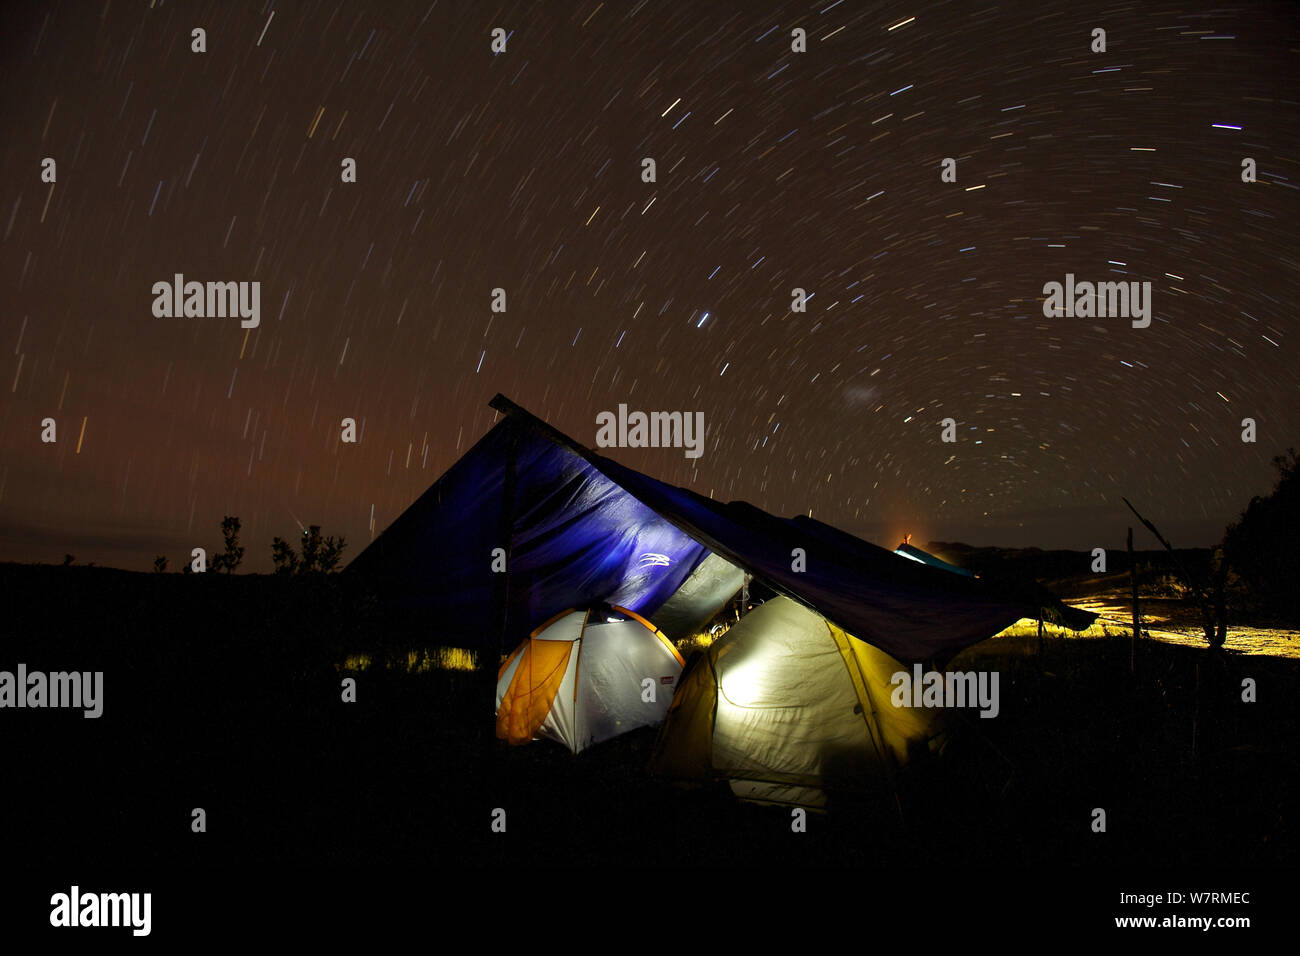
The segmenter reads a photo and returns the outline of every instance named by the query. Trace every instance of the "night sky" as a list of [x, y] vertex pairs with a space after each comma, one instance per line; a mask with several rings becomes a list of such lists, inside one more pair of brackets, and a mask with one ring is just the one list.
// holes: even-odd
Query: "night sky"
[[[1291, 4], [1194, 7], [1129, 3], [914, 4], [706, 2], [158, 3], [6, 4], [0, 14], [0, 292], [4, 372], [0, 386], [0, 559], [145, 567], [161, 552], [176, 571], [196, 544], [217, 551], [223, 514], [242, 517], [247, 571], [270, 570], [270, 540], [314, 523], [349, 538], [352, 558], [494, 423], [487, 401], [499, 391], [589, 446], [602, 409], [704, 411], [706, 451], [610, 449], [616, 459], [673, 483], [784, 514], [807, 513], [892, 548], [904, 531], [924, 540], [1082, 548], [1123, 546], [1126, 495], [1180, 545], [1211, 545], [1252, 496], [1272, 489], [1271, 457], [1300, 442], [1296, 325], [1300, 30]], [[152, 286], [179, 273], [188, 281], [261, 282], [261, 326], [244, 330], [237, 318], [156, 318]], [[1153, 322], [1143, 330], [1123, 318], [1044, 318], [1043, 285], [1076, 280], [1151, 281]], [[360, 442], [340, 443], [342, 418], [356, 418]], [[957, 420], [958, 443], [940, 442], [940, 421]], [[805, 313], [791, 312], [793, 287], [812, 294]], [[1258, 443], [1242, 443], [1242, 418], [1257, 420]], [[957, 183], [940, 181], [943, 158], [957, 159]], [[1242, 158], [1255, 158], [1258, 182], [1242, 183]], [[57, 420], [57, 443], [41, 442], [43, 418]], [[792, 29], [807, 31], [807, 53], [791, 52]], [[191, 52], [193, 28], [206, 29], [207, 53]], [[41, 182], [43, 158], [57, 161], [57, 183]], [[344, 158], [356, 159], [357, 182], [340, 182]], [[1090, 52], [1094, 28], [1106, 30], [1106, 53]], [[492, 53], [494, 27], [508, 32], [506, 52]], [[643, 158], [656, 160], [657, 182], [642, 182]], [[506, 290], [507, 312], [491, 312], [496, 287]]]

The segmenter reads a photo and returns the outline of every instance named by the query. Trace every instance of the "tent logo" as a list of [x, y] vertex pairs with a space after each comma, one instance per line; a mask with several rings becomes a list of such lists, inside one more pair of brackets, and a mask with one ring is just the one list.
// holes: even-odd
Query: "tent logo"
[[617, 413], [603, 410], [596, 415], [597, 432], [595, 444], [599, 448], [619, 447], [686, 448], [685, 457], [695, 459], [701, 456], [705, 428], [703, 412], [628, 412], [626, 404], [619, 404]]
[[891, 701], [894, 707], [943, 708], [979, 707], [981, 719], [997, 717], [999, 709], [999, 672], [924, 672], [920, 663], [914, 665], [912, 675], [905, 671], [898, 671], [891, 677], [890, 684], [894, 686]]

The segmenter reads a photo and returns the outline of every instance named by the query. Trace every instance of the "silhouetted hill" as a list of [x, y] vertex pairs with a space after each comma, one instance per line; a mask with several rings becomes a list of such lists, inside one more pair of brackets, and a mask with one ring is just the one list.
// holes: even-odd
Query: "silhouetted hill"
[[[1050, 586], [1051, 582], [1095, 575], [1092, 569], [1094, 559], [1091, 552], [1029, 548], [1016, 549], [974, 546], [958, 542], [931, 542], [924, 545], [925, 550], [951, 563], [986, 577], [1013, 576], [1030, 577]], [[1172, 575], [1176, 573], [1176, 562], [1167, 550], [1135, 550], [1134, 559], [1140, 569]], [[1189, 572], [1200, 577], [1203, 584], [1208, 583], [1211, 555], [1210, 549], [1176, 549], [1177, 558]], [[1127, 551], [1121, 547], [1106, 550], [1106, 573], [1129, 572], [1130, 560]]]

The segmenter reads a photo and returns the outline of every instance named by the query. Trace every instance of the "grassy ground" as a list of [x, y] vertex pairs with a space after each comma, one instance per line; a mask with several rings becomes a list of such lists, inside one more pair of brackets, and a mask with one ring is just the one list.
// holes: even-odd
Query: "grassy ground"
[[[3, 817], [25, 822], [7, 837], [6, 850], [34, 863], [163, 866], [436, 866], [706, 864], [981, 865], [1294, 864], [1300, 860], [1297, 829], [1300, 660], [1234, 654], [1213, 672], [1196, 648], [1144, 641], [1131, 675], [1127, 638], [1080, 639], [1007, 634], [966, 650], [949, 669], [991, 668], [1002, 674], [1000, 718], [960, 720], [942, 762], [912, 768], [900, 782], [899, 797], [836, 798], [830, 816], [812, 818], [807, 834], [791, 834], [789, 810], [742, 805], [720, 790], [681, 791], [645, 775], [655, 732], [632, 733], [575, 757], [547, 741], [510, 749], [491, 738], [492, 708], [481, 679], [460, 655], [432, 656], [399, 643], [388, 657], [365, 645], [363, 624], [349, 618], [330, 589], [292, 588], [275, 579], [136, 575], [108, 570], [0, 567], [11, 611], [1, 668], [104, 670], [104, 717], [27, 710], [5, 712], [6, 764], [21, 771], [22, 787], [3, 787]], [[340, 679], [350, 672], [358, 681], [357, 703], [341, 703]], [[1097, 806], [1107, 810], [1107, 834], [1093, 834], [1088, 825]], [[191, 809], [207, 811], [208, 833], [190, 833]], [[1257, 681], [1258, 703], [1239, 701], [1244, 677]], [[507, 835], [489, 830], [494, 808], [506, 810]]]

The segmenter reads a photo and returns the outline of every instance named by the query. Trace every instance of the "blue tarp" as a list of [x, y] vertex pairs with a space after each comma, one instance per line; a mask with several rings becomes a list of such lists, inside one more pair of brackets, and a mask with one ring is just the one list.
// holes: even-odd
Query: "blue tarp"
[[[511, 648], [553, 615], [572, 607], [598, 601], [624, 606], [648, 617], [672, 595], [708, 553], [707, 548], [655, 514], [574, 452], [509, 419], [499, 423], [348, 566], [350, 575], [371, 577], [382, 599], [391, 606], [418, 613], [438, 631], [433, 637], [450, 645]], [[517, 441], [515, 504], [509, 537], [503, 532], [502, 514], [510, 441]], [[494, 604], [499, 588], [506, 590], [508, 611], [504, 636]], [[507, 574], [493, 572], [494, 550], [508, 548]]]
[[[1092, 616], [1063, 606], [1043, 590], [1000, 587], [921, 564], [804, 516], [782, 520], [743, 502], [721, 503], [652, 478], [588, 450], [507, 401], [496, 400], [511, 412], [350, 564], [349, 574], [370, 576], [385, 603], [427, 615], [441, 642], [496, 651], [513, 647], [533, 629], [564, 609], [596, 601], [626, 606], [650, 618], [712, 550], [775, 589], [804, 604], [857, 637], [909, 664], [966, 647], [1046, 608], [1072, 626], [1086, 626]], [[503, 526], [511, 444], [515, 446], [514, 508]], [[492, 551], [509, 547], [508, 575], [492, 572]], [[503, 631], [495, 598], [505, 593], [506, 621]]]

